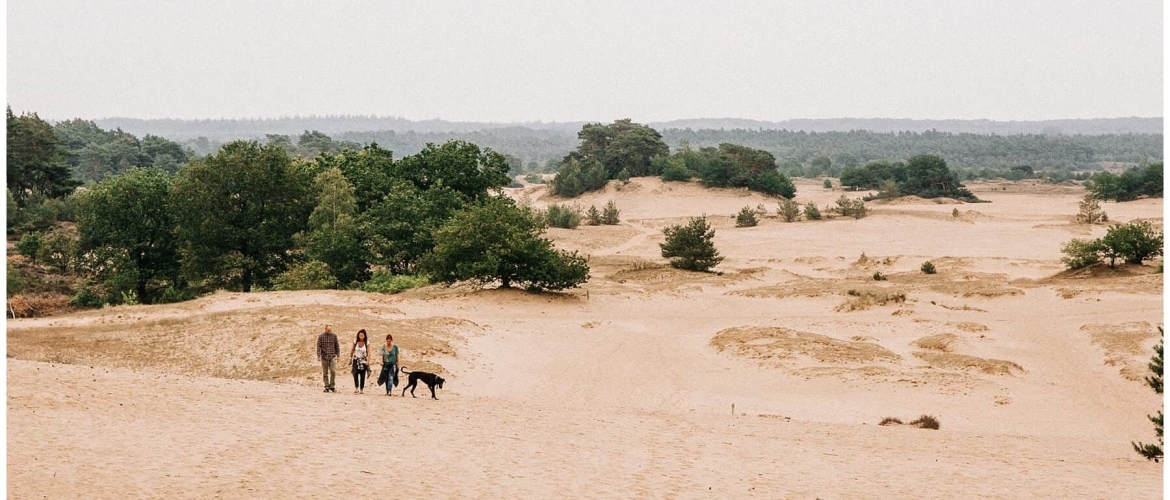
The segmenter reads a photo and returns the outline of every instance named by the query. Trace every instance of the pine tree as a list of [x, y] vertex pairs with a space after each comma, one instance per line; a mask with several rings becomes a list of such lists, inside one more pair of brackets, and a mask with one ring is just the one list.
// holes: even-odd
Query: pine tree
[[736, 227], [753, 227], [758, 224], [758, 220], [756, 217], [756, 212], [746, 205], [736, 216]]
[[602, 217], [601, 212], [597, 209], [595, 205], [591, 205], [591, 206], [586, 215], [587, 217], [587, 224], [593, 226], [597, 226], [602, 224]]
[[713, 243], [714, 230], [710, 228], [705, 219], [701, 217], [694, 217], [686, 226], [680, 225], [667, 227], [663, 231], [667, 241], [660, 244], [663, 257], [670, 259], [673, 267], [687, 270], [706, 271], [720, 263], [724, 259], [719, 254]]
[[604, 207], [602, 215], [602, 222], [607, 225], [616, 225], [620, 223], [620, 217], [619, 219], [620, 212], [617, 208], [615, 203], [611, 200]]
[[[1155, 432], [1158, 438], [1158, 444], [1132, 442], [1135, 451], [1147, 459], [1159, 462], [1163, 456], [1162, 444], [1163, 438], [1163, 411], [1158, 411], [1156, 415], [1148, 415], [1149, 420], [1155, 425]], [[1158, 394], [1163, 394], [1163, 350], [1164, 344], [1161, 340], [1154, 349], [1155, 353], [1148, 366], [1153, 375], [1146, 377], [1145, 381]], [[1159, 327], [1159, 333], [1164, 337], [1163, 327]]]

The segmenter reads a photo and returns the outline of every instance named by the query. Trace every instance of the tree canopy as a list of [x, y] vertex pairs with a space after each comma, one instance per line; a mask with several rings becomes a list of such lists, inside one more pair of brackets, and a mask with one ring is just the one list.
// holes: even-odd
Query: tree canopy
[[10, 107], [7, 110], [7, 187], [18, 207], [24, 207], [31, 197], [57, 198], [72, 192], [80, 183], [74, 179], [68, 165], [70, 156], [61, 140], [54, 134], [51, 126], [34, 113], [14, 116]]

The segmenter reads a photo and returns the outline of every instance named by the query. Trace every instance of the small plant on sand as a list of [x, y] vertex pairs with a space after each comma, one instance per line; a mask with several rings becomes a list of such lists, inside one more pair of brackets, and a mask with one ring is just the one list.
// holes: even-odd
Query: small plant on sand
[[881, 426], [898, 425], [902, 425], [903, 423], [901, 420], [895, 417], [885, 417], [880, 421], [878, 425]]
[[792, 199], [783, 199], [778, 204], [777, 214], [787, 222], [793, 222], [799, 219], [800, 211], [800, 205]]
[[826, 189], [832, 189], [833, 185], [831, 180], [827, 178], [823, 180], [823, 187]]
[[960, 212], [957, 208], [953, 208], [951, 213], [952, 217], [957, 218], [961, 216]]
[[662, 230], [667, 240], [663, 243], [659, 244], [664, 258], [668, 258], [673, 267], [686, 270], [707, 271], [720, 263], [724, 259], [719, 254], [713, 243], [714, 232], [703, 217], [695, 217], [686, 225], [677, 225], [668, 227]]
[[848, 312], [860, 310], [866, 310], [874, 306], [883, 306], [890, 303], [900, 304], [906, 302], [906, 295], [902, 292], [893, 292], [886, 290], [861, 290], [851, 289], [846, 292], [848, 297], [845, 302], [836, 307], [835, 310], [839, 312]]
[[586, 220], [588, 225], [593, 226], [597, 226], [602, 224], [602, 217], [601, 212], [597, 209], [595, 205], [592, 205], [586, 214]]
[[601, 219], [603, 224], [608, 225], [616, 225], [620, 223], [620, 212], [613, 201], [611, 199], [603, 208]]
[[820, 220], [822, 217], [821, 212], [815, 203], [809, 201], [804, 207], [804, 215], [807, 220]]
[[879, 271], [875, 271], [873, 275], [872, 274], [872, 279], [875, 281], [886, 281], [887, 279], [888, 278]]
[[756, 216], [756, 212], [748, 206], [744, 206], [736, 216], [736, 227], [753, 227], [758, 224], [758, 220]]
[[915, 426], [926, 429], [932, 429], [936, 430], [940, 428], [939, 421], [935, 417], [924, 414], [914, 421], [910, 421], [908, 425]]
[[1084, 224], [1092, 224], [1108, 222], [1108, 216], [1101, 207], [1099, 200], [1089, 193], [1079, 203], [1079, 211], [1076, 217], [1077, 221]]
[[[1149, 415], [1148, 419], [1155, 425], [1155, 432], [1158, 438], [1158, 444], [1131, 442], [1135, 451], [1147, 459], [1157, 462], [1163, 458], [1162, 444], [1163, 440], [1163, 411], [1158, 411], [1156, 415]], [[1158, 394], [1163, 394], [1163, 341], [1154, 347], [1154, 353], [1148, 366], [1153, 375], [1145, 378], [1146, 383]], [[1159, 326], [1159, 333], [1164, 337], [1164, 330]]]
[[863, 200], [859, 199], [850, 199], [843, 195], [837, 200], [837, 206], [836, 211], [842, 215], [859, 219], [865, 217], [867, 213], [867, 209]]
[[922, 273], [927, 274], [936, 274], [936, 269], [931, 261], [927, 261], [922, 264], [920, 269]]
[[764, 217], [768, 215], [768, 210], [763, 203], [757, 205], [755, 209], [757, 216], [762, 217]]
[[397, 275], [387, 272], [378, 272], [373, 275], [370, 280], [361, 286], [361, 290], [373, 293], [396, 294], [406, 290], [427, 285], [430, 283], [428, 278], [424, 276], [406, 275]]

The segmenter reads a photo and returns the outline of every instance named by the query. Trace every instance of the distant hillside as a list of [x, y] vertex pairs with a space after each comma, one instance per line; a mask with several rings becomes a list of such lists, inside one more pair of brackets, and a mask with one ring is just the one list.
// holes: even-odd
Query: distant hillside
[[[120, 129], [139, 136], [150, 134], [181, 141], [201, 137], [221, 141], [242, 138], [262, 138], [267, 134], [298, 135], [307, 130], [316, 130], [334, 137], [349, 132], [372, 132], [461, 133], [502, 129], [528, 129], [536, 131], [557, 133], [573, 137], [585, 122], [526, 122], [522, 123], [456, 122], [435, 119], [418, 121], [395, 117], [355, 116], [312, 116], [265, 119], [228, 119], [202, 120], [109, 118], [94, 120], [99, 126], [109, 129]], [[659, 130], [672, 129], [745, 129], [820, 132], [863, 130], [878, 132], [926, 131], [935, 130], [942, 132], [1009, 135], [1018, 134], [1076, 135], [1127, 134], [1162, 134], [1162, 117], [1129, 117], [1123, 118], [1051, 120], [1033, 121], [953, 120], [921, 120], [877, 118], [796, 119], [776, 122], [733, 118], [706, 118], [653, 122], [648, 125]]]

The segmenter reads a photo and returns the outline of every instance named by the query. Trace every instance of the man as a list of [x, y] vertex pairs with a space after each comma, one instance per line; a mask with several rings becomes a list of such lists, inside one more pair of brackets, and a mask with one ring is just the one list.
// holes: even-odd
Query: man
[[323, 379], [325, 387], [324, 392], [336, 392], [335, 387], [336, 357], [338, 357], [340, 350], [337, 336], [333, 333], [330, 325], [326, 325], [324, 333], [320, 334], [317, 340], [317, 357], [322, 365]]

